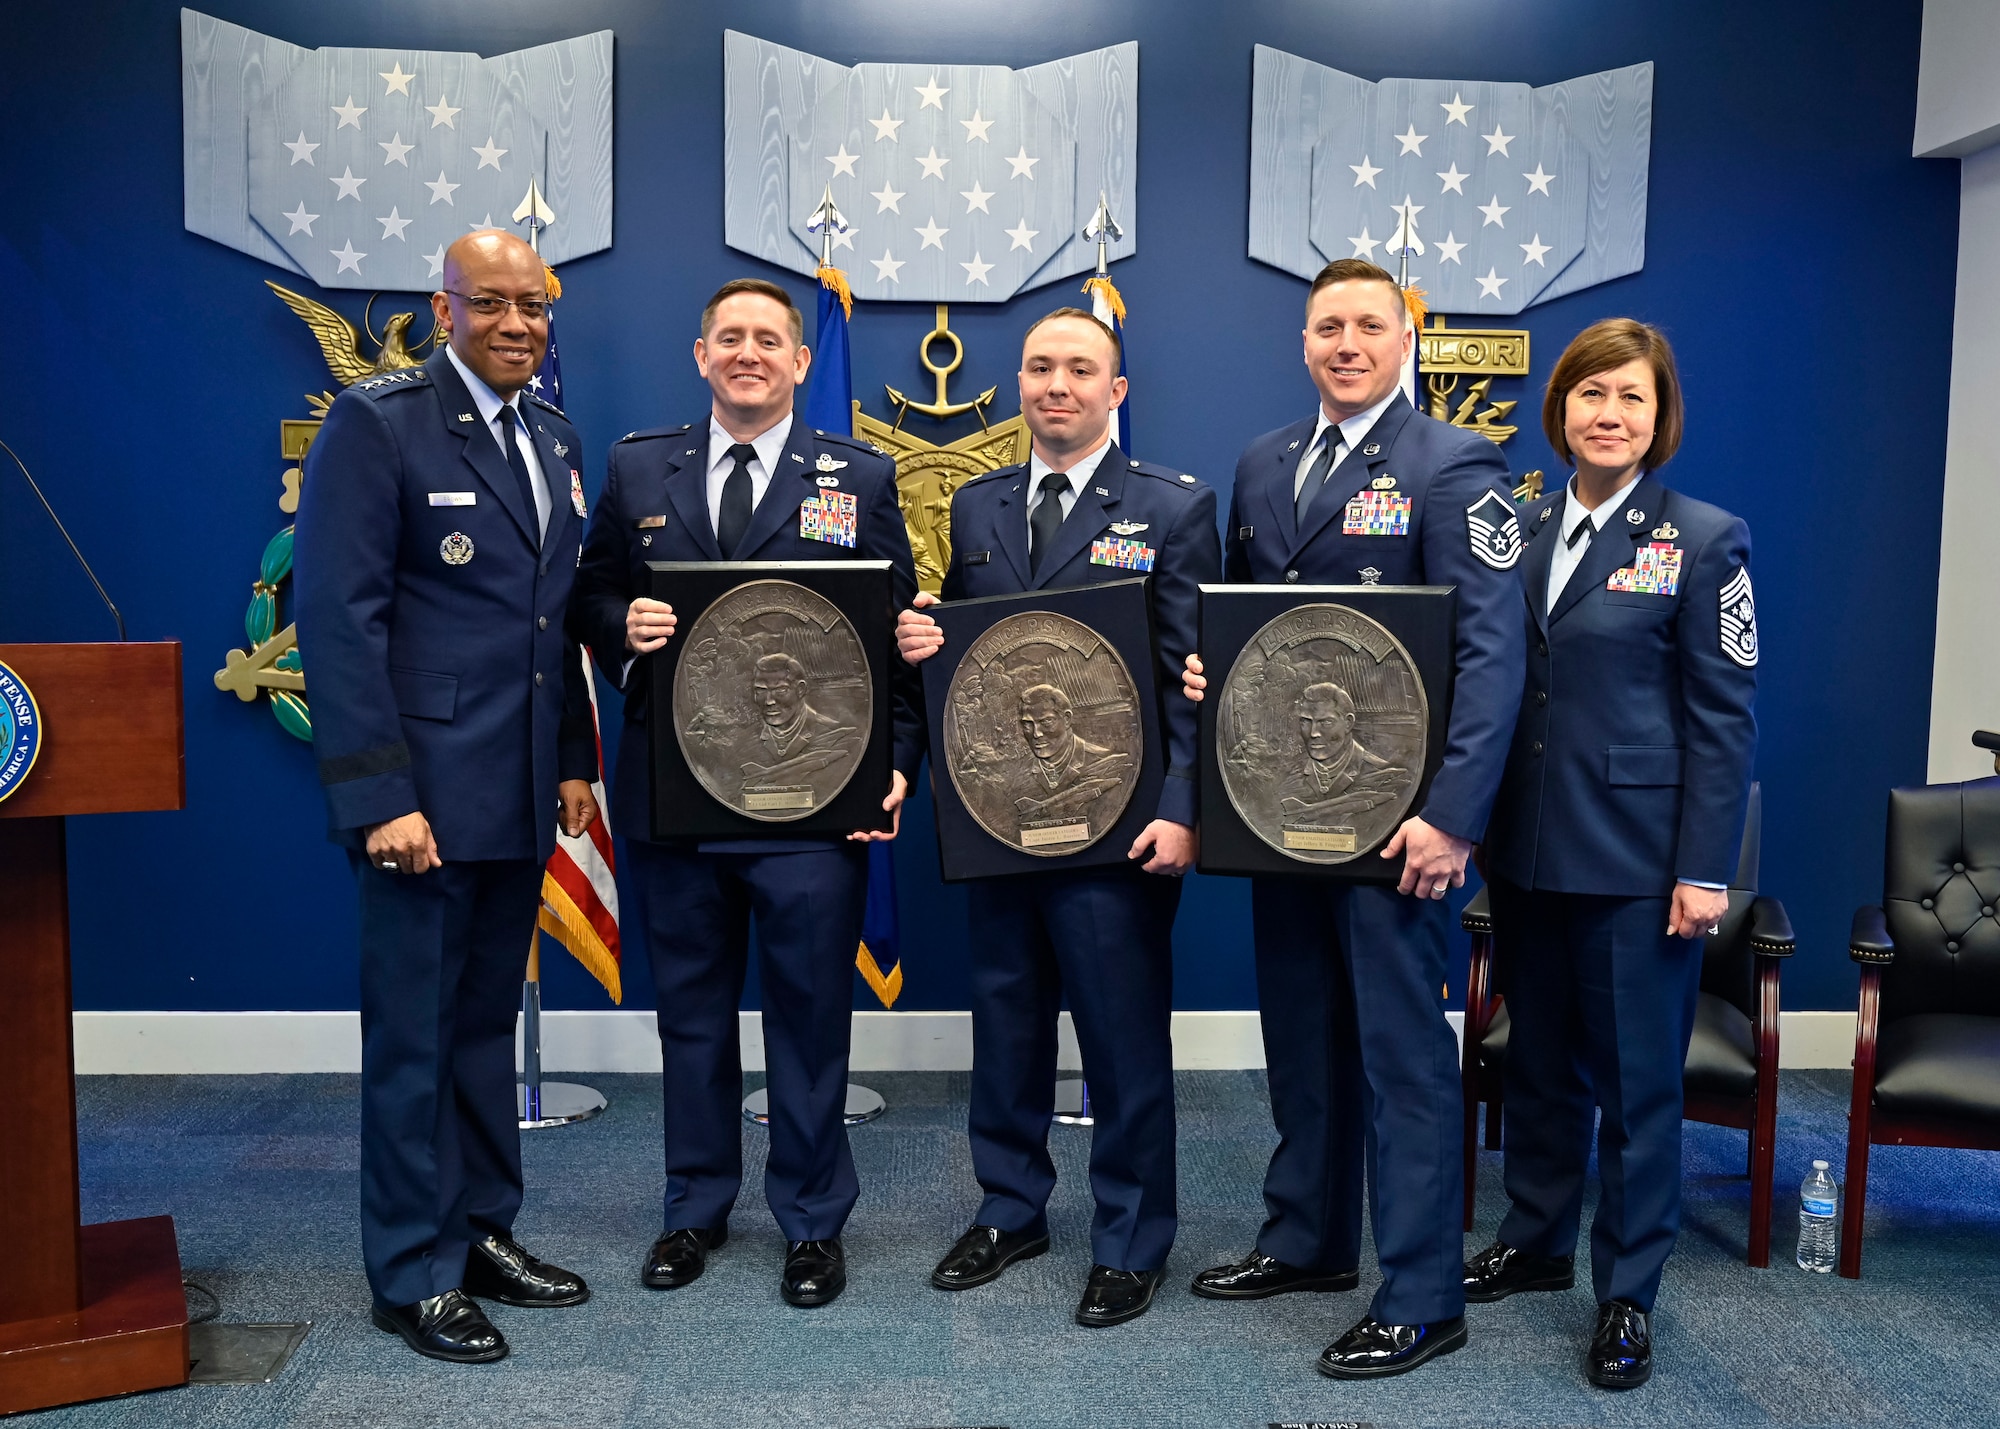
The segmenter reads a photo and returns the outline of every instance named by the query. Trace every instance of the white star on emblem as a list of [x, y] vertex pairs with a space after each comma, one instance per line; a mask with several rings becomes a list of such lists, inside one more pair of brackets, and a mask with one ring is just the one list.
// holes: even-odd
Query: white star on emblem
[[899, 272], [905, 260], [894, 260], [890, 249], [886, 248], [882, 258], [869, 260], [877, 268], [876, 277], [878, 281], [895, 282], [899, 283]]
[[859, 229], [851, 225], [845, 229], [834, 231], [831, 236], [832, 247], [853, 249], [853, 239]]
[[958, 121], [967, 129], [967, 142], [977, 141], [990, 142], [987, 132], [995, 121], [983, 120], [980, 110], [976, 108], [974, 116], [969, 120]]
[[1024, 249], [1033, 253], [1032, 240], [1041, 231], [1028, 228], [1024, 216], [1014, 229], [1003, 230], [1012, 240], [1009, 251], [1016, 249]]
[[310, 237], [312, 233], [311, 225], [321, 215], [306, 213], [302, 200], [296, 210], [280, 215], [290, 221], [289, 236], [304, 232]]
[[302, 161], [317, 165], [312, 153], [320, 146], [318, 142], [307, 142], [302, 129], [296, 141], [285, 141], [282, 145], [292, 152], [292, 165]]
[[1354, 186], [1358, 187], [1365, 184], [1371, 188], [1375, 187], [1375, 178], [1382, 170], [1371, 165], [1369, 158], [1365, 154], [1361, 164], [1348, 166], [1356, 176]]
[[431, 204], [442, 201], [455, 207], [455, 201], [452, 196], [459, 184], [448, 182], [442, 168], [436, 181], [425, 181], [424, 186], [431, 190]]
[[1421, 157], [1421, 145], [1430, 136], [1417, 134], [1414, 129], [1415, 124], [1411, 123], [1405, 133], [1395, 136], [1401, 146], [1398, 156], [1415, 154]]
[[1528, 181], [1530, 194], [1540, 193], [1546, 196], [1552, 196], [1548, 186], [1555, 176], [1544, 172], [1539, 162], [1536, 170], [1531, 173], [1524, 173], [1522, 177]]
[[1380, 240], [1373, 240], [1368, 229], [1364, 224], [1361, 234], [1347, 239], [1353, 246], [1352, 257], [1373, 259], [1375, 248], [1380, 245]]
[[917, 161], [924, 172], [921, 176], [942, 180], [944, 166], [951, 160], [939, 157], [933, 144], [926, 156], [919, 157]]
[[510, 150], [496, 147], [493, 138], [490, 133], [485, 145], [473, 147], [472, 152], [479, 156], [478, 168], [492, 167], [497, 171], [501, 170], [500, 158]]
[[331, 106], [333, 113], [341, 117], [336, 128], [353, 127], [359, 129], [359, 117], [367, 112], [366, 106], [355, 106], [351, 94], [343, 106]]
[[899, 203], [901, 198], [906, 196], [906, 192], [894, 190], [892, 185], [886, 183], [884, 188], [871, 194], [878, 202], [878, 213], [888, 211], [900, 213]]
[[1462, 184], [1469, 174], [1458, 171], [1454, 162], [1449, 165], [1447, 171], [1439, 172], [1436, 176], [1442, 181], [1443, 187], [1441, 192], [1455, 192], [1463, 194]]
[[435, 252], [423, 256], [429, 267], [428, 277], [436, 277], [441, 275], [444, 261], [445, 251], [445, 246], [441, 242]]
[[329, 178], [338, 190], [336, 202], [342, 199], [352, 198], [358, 201], [360, 185], [367, 180], [352, 175], [351, 166], [347, 166], [341, 176]]
[[468, 225], [468, 231], [477, 232], [483, 230], [495, 228], [490, 211], [482, 220], [473, 222]]
[[538, 373], [530, 379], [529, 385], [538, 395], [544, 386]]
[[1508, 146], [1515, 136], [1506, 135], [1497, 124], [1495, 130], [1490, 134], [1480, 136], [1489, 144], [1488, 157], [1497, 154], [1508, 157]]
[[1540, 244], [1538, 232], [1529, 243], [1518, 245], [1524, 250], [1524, 263], [1532, 263], [1546, 267], [1543, 255], [1552, 250], [1552, 246]]
[[377, 141], [379, 146], [385, 150], [384, 164], [396, 163], [407, 167], [407, 155], [416, 146], [400, 141], [400, 131], [393, 134], [392, 141]]
[[976, 282], [988, 286], [987, 274], [994, 265], [981, 261], [980, 254], [976, 251], [973, 260], [959, 264], [967, 271], [967, 287]]
[[881, 118], [866, 121], [875, 127], [875, 142], [887, 141], [898, 142], [898, 130], [904, 121], [892, 118], [885, 104]]
[[1026, 156], [1024, 143], [1017, 150], [1017, 155], [1005, 159], [1012, 169], [1010, 177], [1025, 177], [1033, 180], [1033, 167], [1039, 159]]
[[1497, 276], [1497, 270], [1489, 265], [1489, 274], [1476, 278], [1481, 290], [1479, 296], [1482, 298], [1490, 296], [1497, 299], [1501, 296], [1500, 289], [1508, 279]]
[[346, 241], [341, 250], [329, 250], [330, 254], [340, 261], [336, 273], [352, 270], [358, 275], [360, 271], [359, 261], [368, 254], [352, 250], [351, 241]]
[[961, 191], [961, 197], [966, 200], [968, 214], [976, 209], [982, 212], [990, 213], [987, 203], [993, 195], [982, 188], [976, 179], [973, 188], [966, 191]]
[[943, 252], [942, 237], [951, 230], [937, 227], [934, 217], [927, 219], [927, 225], [913, 230], [923, 239], [920, 249], [934, 247]]
[[1448, 232], [1446, 238], [1435, 243], [1440, 261], [1461, 262], [1460, 253], [1466, 244], [1455, 240], [1454, 234]]
[[432, 127], [442, 126], [455, 128], [455, 115], [462, 110], [449, 105], [446, 98], [441, 94], [440, 100], [433, 106], [423, 106], [433, 117]]
[[833, 176], [856, 176], [853, 167], [858, 157], [847, 152], [843, 142], [835, 155], [825, 156], [827, 162], [833, 165]]
[[1495, 225], [1504, 227], [1503, 215], [1510, 211], [1510, 207], [1499, 205], [1496, 193], [1489, 201], [1488, 205], [1478, 206], [1478, 210], [1485, 216], [1481, 227]]
[[407, 96], [409, 82], [416, 77], [412, 74], [404, 73], [401, 69], [400, 60], [396, 60], [391, 72], [379, 72], [379, 77], [386, 82], [385, 94], [402, 92]]
[[377, 220], [383, 227], [383, 238], [394, 237], [407, 242], [404, 231], [413, 220], [399, 217], [399, 208], [392, 206], [391, 214]]
[[951, 91], [947, 88], [942, 88], [936, 85], [936, 75], [934, 70], [926, 85], [914, 89], [921, 99], [920, 107], [934, 107], [942, 110], [942, 97]]
[[1461, 93], [1455, 92], [1453, 101], [1440, 104], [1447, 114], [1447, 124], [1455, 123], [1466, 125], [1466, 115], [1470, 113], [1474, 106], [1463, 104]]

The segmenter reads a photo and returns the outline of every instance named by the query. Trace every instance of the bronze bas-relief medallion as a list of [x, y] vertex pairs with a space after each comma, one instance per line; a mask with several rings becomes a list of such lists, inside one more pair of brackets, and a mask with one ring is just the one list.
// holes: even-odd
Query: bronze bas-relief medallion
[[1144, 752], [1143, 728], [1136, 684], [1122, 658], [1109, 642], [1081, 622], [1052, 612], [1026, 612], [1002, 619], [973, 642], [954, 670], [943, 720], [946, 764], [952, 783], [972, 818], [991, 836], [1024, 853], [1052, 857], [1088, 849], [1120, 821], [1138, 783]]
[[1306, 863], [1339, 864], [1375, 851], [1407, 816], [1422, 774], [1428, 741], [1429, 709], [1424, 686], [1409, 652], [1386, 627], [1355, 610], [1331, 603], [1298, 607], [1264, 625], [1239, 654], [1223, 685], [1217, 720], [1218, 759], [1227, 795], [1239, 816], [1259, 838], [1288, 857]]
[[844, 788], [862, 761], [875, 715], [873, 681], [868, 658], [854, 627], [835, 605], [811, 590], [786, 580], [746, 582], [715, 601], [692, 623], [674, 681], [672, 722], [682, 755], [701, 786], [726, 806], [759, 821], [784, 822], [803, 818], [826, 805]]

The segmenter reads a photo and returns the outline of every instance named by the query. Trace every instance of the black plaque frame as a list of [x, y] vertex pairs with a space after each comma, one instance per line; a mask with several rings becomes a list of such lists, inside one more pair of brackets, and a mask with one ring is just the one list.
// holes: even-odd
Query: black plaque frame
[[[927, 607], [947, 635], [943, 649], [922, 665], [932, 756], [930, 763], [942, 879], [946, 882], [1081, 867], [1126, 864], [1128, 849], [1156, 813], [1165, 771], [1153, 625], [1146, 577], [1064, 588], [967, 599]], [[1042, 856], [1017, 850], [986, 832], [967, 810], [947, 769], [940, 768], [944, 714], [951, 682], [961, 657], [984, 632], [1007, 617], [1040, 610], [1062, 615], [1084, 624], [1105, 638], [1125, 661], [1137, 692], [1144, 746], [1138, 781], [1120, 821], [1088, 848], [1069, 854]]]
[[[855, 831], [889, 831], [892, 817], [881, 809], [892, 777], [890, 660], [897, 659], [893, 635], [892, 562], [843, 560], [787, 562], [648, 562], [651, 597], [673, 606], [677, 620], [676, 635], [652, 658], [647, 731], [650, 752], [652, 835], [655, 840], [750, 839], [777, 840], [844, 836]], [[726, 806], [707, 791], [687, 765], [672, 726], [674, 682], [692, 625], [713, 603], [741, 585], [766, 578], [790, 581], [832, 602], [853, 625], [869, 663], [875, 715], [859, 767], [835, 797], [815, 812], [793, 821], [759, 821]]]
[[1197, 867], [1204, 873], [1232, 875], [1281, 875], [1352, 882], [1395, 884], [1401, 877], [1402, 862], [1376, 857], [1380, 843], [1344, 864], [1323, 864], [1291, 859], [1262, 840], [1239, 816], [1222, 782], [1216, 727], [1222, 687], [1242, 650], [1265, 624], [1298, 607], [1317, 604], [1343, 605], [1379, 622], [1401, 641], [1425, 687], [1429, 723], [1423, 772], [1409, 811], [1419, 813], [1444, 754], [1455, 675], [1456, 586], [1201, 585], [1200, 648], [1210, 696], [1201, 704], [1200, 769], [1201, 849]]

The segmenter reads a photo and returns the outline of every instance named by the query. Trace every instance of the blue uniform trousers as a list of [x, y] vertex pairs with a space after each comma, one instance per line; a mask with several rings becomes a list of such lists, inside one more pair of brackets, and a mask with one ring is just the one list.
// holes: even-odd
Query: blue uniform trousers
[[1283, 877], [1252, 879], [1255, 958], [1273, 1116], [1280, 1139], [1263, 1185], [1267, 1214], [1256, 1248], [1294, 1267], [1330, 1272], [1356, 1269], [1359, 1261], [1365, 1160], [1368, 1209], [1383, 1279], [1369, 1314], [1388, 1324], [1430, 1323], [1462, 1314], [1462, 1231], [1461, 1095], [1456, 1043], [1439, 996], [1446, 974], [1448, 911], [1443, 901], [1400, 895], [1395, 888]]
[[1056, 1072], [1058, 1013], [1066, 992], [1090, 1090], [1094, 1118], [1089, 1175], [1096, 1206], [1092, 1229], [1093, 1262], [1118, 1269], [1147, 1272], [1163, 1265], [1177, 1229], [1175, 1126], [1170, 1029], [1172, 969], [1171, 930], [1180, 897], [1181, 880], [1122, 868], [1085, 868], [975, 881], [969, 885], [971, 992], [975, 1051], [968, 1130], [975, 1173], [985, 1193], [976, 1222], [1009, 1231], [1046, 1231], [1046, 1205], [1057, 1177], [1048, 1148]]
[[1511, 1021], [1504, 1075], [1504, 1182], [1512, 1205], [1499, 1230], [1500, 1241], [1533, 1254], [1563, 1256], [1575, 1251], [1595, 1110], [1602, 1110], [1596, 1133], [1601, 1196], [1591, 1230], [1592, 1280], [1598, 1303], [1623, 1298], [1650, 1312], [1680, 1221], [1683, 1073], [1699, 988], [1704, 943], [1666, 934], [1671, 899], [1531, 891], [1495, 880], [1491, 894], [1499, 981]]
[[516, 1094], [515, 1033], [528, 952], [540, 895], [542, 867], [530, 859], [451, 863], [418, 875], [382, 871], [352, 851], [359, 892], [362, 1038], [361, 1231], [365, 1266], [376, 1300], [387, 1305], [408, 1304], [461, 1286], [469, 1243], [488, 1234], [509, 1234], [523, 1197]]
[[656, 990], [663, 1065], [666, 1230], [723, 1226], [742, 1185], [742, 1074], [738, 1022], [753, 916], [757, 925], [770, 1121], [765, 1193], [774, 1218], [789, 1241], [837, 1238], [858, 1196], [858, 1182], [843, 1120], [852, 1025], [852, 980], [867, 894], [867, 845], [856, 843], [808, 851], [765, 853], [702, 852], [633, 839], [626, 854], [639, 886]]

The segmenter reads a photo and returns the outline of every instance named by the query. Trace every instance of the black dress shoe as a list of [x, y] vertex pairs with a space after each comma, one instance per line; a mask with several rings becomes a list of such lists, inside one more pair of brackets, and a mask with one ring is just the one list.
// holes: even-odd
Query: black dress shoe
[[1075, 1316], [1076, 1323], [1085, 1327], [1102, 1328], [1129, 1321], [1146, 1312], [1164, 1276], [1163, 1270], [1139, 1271], [1118, 1270], [1102, 1265], [1093, 1265]]
[[1496, 1241], [1465, 1263], [1463, 1274], [1464, 1297], [1468, 1302], [1481, 1303], [1495, 1302], [1517, 1292], [1563, 1291], [1574, 1285], [1574, 1256], [1550, 1257], [1533, 1255]]
[[807, 1308], [825, 1305], [838, 1297], [846, 1286], [844, 1253], [839, 1239], [789, 1242], [781, 1283], [781, 1292], [785, 1300], [796, 1307]]
[[429, 1358], [456, 1363], [487, 1363], [505, 1358], [509, 1351], [505, 1340], [480, 1309], [462, 1290], [456, 1289], [406, 1305], [395, 1306], [374, 1305], [371, 1318], [376, 1328], [399, 1335], [410, 1348]]
[[1411, 1371], [1431, 1358], [1461, 1349], [1468, 1339], [1463, 1315], [1449, 1320], [1417, 1325], [1388, 1325], [1371, 1318], [1362, 1320], [1322, 1353], [1316, 1364], [1321, 1373], [1337, 1379], [1360, 1379], [1391, 1376]]
[[1359, 1284], [1359, 1271], [1319, 1272], [1297, 1268], [1253, 1249], [1248, 1255], [1236, 1263], [1209, 1268], [1196, 1275], [1191, 1286], [1193, 1293], [1206, 1298], [1229, 1300], [1262, 1298], [1290, 1292], [1337, 1292], [1354, 1290]]
[[725, 1245], [728, 1236], [725, 1225], [717, 1229], [687, 1228], [664, 1232], [653, 1244], [642, 1270], [642, 1285], [652, 1289], [675, 1289], [691, 1283], [704, 1272], [707, 1254]]
[[1012, 1232], [974, 1223], [954, 1244], [933, 1271], [932, 1282], [938, 1289], [949, 1291], [968, 1289], [997, 1279], [1009, 1264], [1044, 1254], [1050, 1248], [1050, 1239], [1046, 1232], [1019, 1231]]
[[470, 1245], [462, 1285], [466, 1294], [512, 1306], [530, 1308], [558, 1308], [581, 1304], [589, 1299], [589, 1289], [580, 1276], [534, 1257], [509, 1236], [488, 1236]]
[[1652, 1359], [1649, 1313], [1621, 1300], [1599, 1304], [1596, 1329], [1586, 1356], [1586, 1372], [1592, 1383], [1600, 1387], [1614, 1390], [1635, 1388], [1646, 1383], [1652, 1371]]

